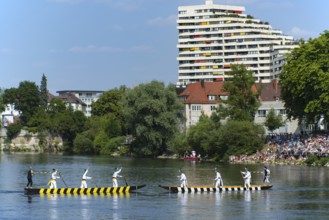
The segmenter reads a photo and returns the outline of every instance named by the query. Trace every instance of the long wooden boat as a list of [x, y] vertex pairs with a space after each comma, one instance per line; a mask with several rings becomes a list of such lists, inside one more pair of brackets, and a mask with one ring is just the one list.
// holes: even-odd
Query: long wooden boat
[[252, 185], [248, 188], [247, 188], [243, 186], [221, 186], [223, 187], [216, 188], [213, 186], [189, 186], [185, 188], [178, 186], [165, 186], [159, 185], [159, 187], [160, 187], [174, 193], [191, 193], [214, 192], [233, 191], [245, 191], [249, 190], [251, 191], [266, 190], [272, 188], [273, 185], [269, 184], [265, 184], [263, 185]]
[[46, 188], [26, 188], [24, 189], [26, 194], [30, 195], [37, 194], [75, 194], [79, 195], [98, 194], [109, 194], [124, 193], [128, 193], [137, 190], [146, 186], [145, 183], [144, 185], [134, 186], [129, 186], [109, 187], [105, 187], [85, 188], [58, 188], [54, 189]]

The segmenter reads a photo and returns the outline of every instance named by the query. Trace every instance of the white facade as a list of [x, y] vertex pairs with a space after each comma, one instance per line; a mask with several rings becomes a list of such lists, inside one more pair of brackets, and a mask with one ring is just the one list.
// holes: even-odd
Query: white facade
[[13, 104], [7, 104], [5, 107], [5, 111], [3, 112], [1, 112], [1, 123], [0, 127], [6, 127], [10, 124], [14, 122], [14, 117], [16, 117], [20, 115], [19, 111], [15, 110], [15, 108]]
[[232, 64], [244, 64], [248, 69], [253, 71], [256, 82], [269, 82], [277, 77], [284, 63], [284, 59], [283, 55], [293, 48], [298, 46], [291, 36], [286, 36], [279, 30], [274, 30], [267, 22], [263, 22], [249, 15], [244, 14], [245, 8], [240, 6], [217, 5], [211, 0], [206, 0], [204, 5], [184, 6], [178, 7], [178, 18], [177, 22], [178, 36], [178, 63], [179, 71], [178, 84], [183, 85], [202, 80], [207, 81], [221, 81], [230, 77], [231, 67]]
[[91, 115], [91, 108], [92, 110], [91, 104], [96, 101], [97, 101], [100, 96], [100, 95], [104, 93], [104, 91], [100, 91], [84, 90], [66, 90], [62, 91], [57, 91], [60, 95], [64, 93], [70, 93], [74, 95], [82, 101], [88, 106], [86, 106], [85, 115], [88, 117], [92, 116]]
[[[266, 117], [271, 110], [273, 109], [276, 115], [277, 115], [281, 114], [284, 124], [283, 126], [273, 131], [274, 134], [290, 133], [294, 134], [296, 133], [300, 133], [300, 128], [298, 124], [298, 120], [288, 120], [287, 118], [286, 111], [284, 105], [284, 103], [280, 100], [276, 100], [278, 101], [269, 101], [261, 102], [261, 106], [259, 107], [257, 112], [255, 116], [254, 122], [257, 124], [264, 125], [265, 121], [266, 121]], [[267, 134], [272, 133], [264, 126], [266, 133]]]

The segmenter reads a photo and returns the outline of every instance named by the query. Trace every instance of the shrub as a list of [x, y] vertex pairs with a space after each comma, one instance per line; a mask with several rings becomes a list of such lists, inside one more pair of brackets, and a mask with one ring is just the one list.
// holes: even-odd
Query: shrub
[[22, 126], [23, 125], [16, 123], [12, 123], [14, 124], [10, 124], [7, 128], [7, 139], [11, 141], [13, 139], [20, 133]]

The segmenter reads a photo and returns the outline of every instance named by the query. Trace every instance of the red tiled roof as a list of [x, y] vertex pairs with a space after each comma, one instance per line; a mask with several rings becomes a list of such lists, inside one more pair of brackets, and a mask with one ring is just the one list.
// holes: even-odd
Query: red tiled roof
[[268, 83], [257, 83], [256, 85], [257, 89], [261, 92], [260, 99], [260, 101], [276, 101], [281, 95], [281, 88], [279, 84], [278, 80], [273, 80], [272, 82]]
[[[199, 82], [188, 84], [185, 90], [179, 94], [179, 97], [184, 97], [185, 104], [214, 104], [219, 103], [219, 99], [213, 100], [209, 100], [209, 96], [216, 96], [217, 98], [220, 96], [228, 96], [229, 93], [223, 90], [223, 86], [225, 82], [221, 81], [217, 82]], [[272, 82], [268, 83], [258, 83], [252, 86], [252, 91], [256, 93], [257, 91], [261, 92], [259, 99], [261, 101], [276, 101], [280, 96], [281, 92], [279, 84], [277, 80], [273, 80]]]
[[209, 96], [214, 96], [218, 97], [221, 96], [227, 96], [228, 94], [229, 93], [223, 91], [223, 88], [224, 82], [220, 81], [222, 82], [198, 82], [189, 84], [185, 90], [181, 93], [180, 92], [179, 97], [185, 97], [185, 103], [187, 104], [196, 103], [203, 104], [207, 104], [218, 103], [218, 100], [209, 100]]

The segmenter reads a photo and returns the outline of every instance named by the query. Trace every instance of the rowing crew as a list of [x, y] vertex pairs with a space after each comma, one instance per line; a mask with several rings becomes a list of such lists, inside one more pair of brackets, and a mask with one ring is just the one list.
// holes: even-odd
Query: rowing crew
[[[245, 167], [245, 171], [241, 171], [242, 176], [244, 180], [244, 187], [248, 188], [250, 187], [251, 179], [251, 172], [246, 168]], [[214, 178], [215, 184], [215, 188], [218, 188], [223, 186], [223, 181], [220, 172], [215, 169], [215, 180]], [[180, 170], [180, 175], [177, 177], [180, 178], [180, 183], [181, 183], [180, 187], [184, 188], [187, 187], [187, 178], [185, 174]], [[270, 183], [270, 179], [269, 181], [270, 175], [270, 171], [265, 165], [263, 173], [264, 175], [263, 182], [266, 183]]]
[[[53, 169], [51, 174], [51, 178], [48, 183], [50, 189], [58, 188], [57, 187], [56, 179], [60, 179], [61, 177], [60, 173], [55, 169]], [[115, 168], [115, 171], [112, 176], [112, 183], [113, 187], [118, 187], [118, 183], [117, 178], [120, 177], [124, 177], [118, 174], [121, 172], [122, 168]], [[87, 176], [88, 170], [89, 169], [85, 169], [83, 174], [82, 177], [80, 188], [87, 188], [87, 181], [88, 179], [92, 179], [92, 177]], [[31, 188], [32, 188], [33, 184], [33, 178], [34, 173], [32, 169], [32, 167], [29, 168], [27, 175], [28, 182], [26, 187]]]

